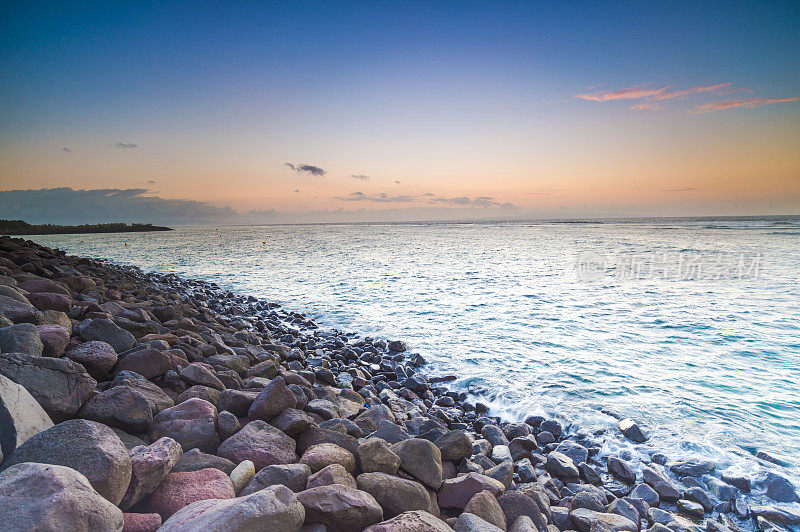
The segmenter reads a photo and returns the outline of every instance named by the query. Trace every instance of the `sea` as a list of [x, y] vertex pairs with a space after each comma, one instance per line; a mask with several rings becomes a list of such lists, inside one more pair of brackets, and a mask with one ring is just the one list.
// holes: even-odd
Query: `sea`
[[[427, 360], [430, 374], [457, 376], [451, 386], [490, 406], [490, 413], [508, 420], [523, 420], [534, 413], [556, 416], [580, 431], [614, 434], [618, 416], [635, 418], [651, 437], [644, 446], [616, 437], [608, 437], [602, 452], [636, 455], [659, 451], [673, 459], [704, 457], [717, 461], [718, 469], [758, 476], [767, 470], [776, 471], [800, 486], [800, 217], [768, 218], [591, 220], [464, 223], [198, 226], [178, 228], [171, 232], [34, 236], [34, 241], [75, 254], [216, 283], [225, 289], [279, 303], [287, 310], [302, 312], [321, 325], [364, 336], [402, 341]], [[754, 457], [759, 451], [772, 456], [779, 466]]]

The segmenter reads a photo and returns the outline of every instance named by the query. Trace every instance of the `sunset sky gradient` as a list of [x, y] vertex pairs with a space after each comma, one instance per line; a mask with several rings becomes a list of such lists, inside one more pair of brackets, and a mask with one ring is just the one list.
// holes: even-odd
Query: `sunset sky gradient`
[[317, 221], [493, 217], [757, 214], [798, 214], [800, 204], [800, 4], [793, 2], [491, 3], [321, 3], [79, 3], [3, 3], [0, 18], [0, 189], [146, 189], [138, 195], [227, 206], [252, 218]]

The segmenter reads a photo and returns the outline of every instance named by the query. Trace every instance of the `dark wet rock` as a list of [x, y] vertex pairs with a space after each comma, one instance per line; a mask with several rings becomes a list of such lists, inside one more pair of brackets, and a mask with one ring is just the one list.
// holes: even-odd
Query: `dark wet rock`
[[148, 500], [148, 506], [150, 511], [161, 515], [163, 519], [167, 519], [181, 509], [195, 502], [211, 499], [232, 499], [236, 496], [230, 477], [216, 468], [210, 468], [194, 471], [169, 473], [151, 494]]
[[183, 453], [179, 443], [172, 439], [164, 437], [150, 445], [136, 447], [130, 451], [132, 467], [131, 481], [119, 506], [124, 509], [129, 508], [154, 491], [157, 487], [171, 471]]
[[518, 437], [511, 440], [508, 446], [513, 459], [515, 462], [524, 458], [529, 458], [532, 452], [537, 450], [538, 446], [535, 437], [531, 435], [522, 437]]
[[246, 496], [225, 500], [202, 500], [183, 508], [166, 521], [160, 530], [164, 532], [182, 532], [188, 530], [224, 530], [228, 531], [267, 530], [294, 532], [299, 531], [305, 518], [305, 511], [292, 491], [283, 486], [274, 486]]
[[295, 441], [284, 433], [261, 420], [256, 420], [250, 422], [238, 432], [226, 440], [219, 446], [218, 455], [229, 459], [237, 464], [243, 460], [252, 460], [257, 471], [269, 465], [294, 463], [298, 460], [295, 451]]
[[743, 492], [748, 493], [750, 492], [752, 487], [752, 483], [750, 478], [745, 476], [732, 473], [722, 473], [721, 477], [723, 481], [735, 487]]
[[217, 424], [218, 431], [222, 440], [224, 440], [233, 435], [241, 429], [241, 425], [239, 420], [233, 413], [226, 411], [222, 411], [218, 413]]
[[117, 353], [130, 349], [134, 345], [136, 340], [132, 334], [116, 325], [113, 321], [103, 318], [87, 319], [76, 326], [74, 332], [86, 341], [96, 340], [103, 341], [111, 345]]
[[425, 511], [410, 511], [393, 518], [366, 528], [363, 532], [452, 532], [452, 528], [443, 521], [431, 514]]
[[482, 436], [494, 446], [500, 445], [507, 446], [509, 443], [509, 441], [501, 429], [497, 426], [493, 424], [487, 424], [480, 431]]
[[59, 325], [49, 324], [37, 325], [38, 333], [43, 346], [42, 356], [51, 357], [61, 357], [70, 340], [70, 332], [65, 328]]
[[97, 493], [85, 476], [70, 467], [38, 463], [19, 463], [0, 473], [0, 506], [3, 514], [2, 529], [9, 532], [35, 530], [66, 530], [79, 532], [110, 531], [121, 531], [123, 527], [123, 515], [121, 510]]
[[735, 499], [737, 495], [737, 490], [732, 486], [714, 477], [706, 477], [705, 480], [708, 488], [716, 497], [722, 501], [731, 501]]
[[550, 432], [546, 431], [540, 431], [536, 436], [536, 440], [539, 445], [547, 445], [555, 442], [556, 440], [554, 436]]
[[284, 378], [280, 376], [274, 379], [266, 386], [259, 393], [254, 400], [248, 412], [249, 419], [258, 419], [266, 421], [270, 420], [279, 414], [285, 409], [290, 408], [295, 408], [297, 404], [297, 400], [293, 392], [287, 388]]
[[712, 461], [693, 459], [695, 460], [680, 461], [670, 466], [670, 470], [678, 476], [688, 476], [697, 477], [711, 473], [716, 467]]
[[679, 499], [676, 503], [678, 510], [686, 514], [697, 517], [702, 517], [705, 512], [703, 506], [696, 502], [684, 499]]
[[655, 469], [644, 465], [642, 471], [644, 481], [656, 491], [661, 499], [666, 500], [677, 500], [681, 498], [681, 493], [669, 479]]
[[563, 441], [557, 446], [555, 450], [571, 458], [575, 464], [588, 461], [589, 453], [587, 448], [577, 443], [570, 441]]
[[0, 374], [25, 387], [55, 422], [72, 418], [98, 383], [87, 374], [82, 366], [69, 360], [34, 356], [18, 353], [2, 353], [0, 357]]
[[355, 459], [354, 455], [345, 449], [335, 444], [329, 443], [321, 443], [308, 448], [302, 455], [299, 462], [310, 466], [312, 472], [316, 472], [331, 464], [338, 464], [342, 466], [351, 474], [355, 474]]
[[196, 448], [191, 449], [191, 450], [184, 452], [175, 465], [172, 470], [173, 472], [192, 471], [208, 468], [215, 468], [220, 470], [229, 475], [236, 466], [231, 460], [211, 454], [205, 453]]
[[313, 424], [313, 419], [303, 411], [292, 408], [287, 408], [270, 421], [269, 423], [290, 436], [295, 436], [303, 432]]
[[150, 406], [145, 396], [131, 388], [123, 386], [111, 388], [95, 395], [88, 400], [78, 413], [78, 417], [95, 421], [132, 433], [146, 432], [153, 421], [153, 416]]
[[[770, 498], [778, 502], [793, 502], [800, 501], [794, 486], [790, 481], [783, 477], [769, 471], [765, 476], [763, 483], [762, 483], [766, 490], [766, 495]], [[720, 499], [727, 500], [723, 498], [721, 495]]]
[[220, 411], [226, 410], [239, 417], [243, 417], [247, 416], [249, 410], [254, 400], [259, 392], [255, 390], [246, 390], [226, 389], [221, 392], [219, 398], [217, 405]]
[[375, 472], [386, 473], [392, 475], [396, 474], [400, 465], [400, 457], [394, 453], [386, 442], [377, 438], [370, 438], [360, 444], [357, 450], [357, 455], [361, 469], [365, 473], [371, 473]]
[[634, 523], [638, 526], [643, 516], [631, 502], [621, 499], [615, 499], [606, 507], [605, 512], [621, 515]]
[[307, 482], [311, 474], [310, 468], [304, 464], [281, 464], [267, 466], [258, 471], [251, 481], [241, 492], [240, 496], [248, 495], [265, 488], [276, 485], [283, 485], [287, 487], [291, 490], [298, 493], [306, 489]]
[[708, 494], [701, 487], [690, 487], [684, 493], [684, 499], [695, 502], [701, 505], [706, 512], [711, 512], [714, 506]]
[[544, 420], [540, 425], [541, 431], [545, 431], [551, 433], [556, 440], [561, 438], [562, 432], [562, 426], [558, 421], [554, 420]]
[[635, 421], [629, 418], [627, 418], [620, 421], [618, 425], [621, 432], [630, 440], [638, 443], [642, 443], [648, 440], [648, 437]]
[[160, 412], [155, 416], [149, 432], [151, 442], [165, 436], [172, 438], [179, 442], [185, 452], [196, 447], [205, 452], [215, 452], [219, 445], [220, 441], [216, 426], [217, 416], [217, 409], [210, 403], [201, 399], [194, 398]]
[[600, 475], [594, 467], [584, 462], [578, 464], [579, 469], [581, 478], [587, 482], [591, 484], [599, 485], [603, 483], [602, 477]]
[[0, 374], [0, 463], [3, 457], [9, 457], [16, 448], [24, 443], [31, 437], [53, 426], [53, 422], [44, 410], [25, 388]]
[[638, 528], [637, 524], [623, 516], [611, 513], [596, 512], [585, 508], [581, 508], [570, 512], [571, 519], [574, 526], [579, 532], [588, 532], [599, 529], [605, 531], [617, 532], [619, 531], [638, 532]]
[[371, 436], [382, 439], [390, 443], [397, 443], [411, 438], [407, 431], [398, 425], [389, 421], [380, 421], [377, 429]]
[[660, 503], [660, 498], [657, 492], [650, 486], [644, 483], [639, 483], [634, 486], [629, 495], [633, 498], [641, 499], [651, 506], [656, 506]]
[[506, 490], [501, 482], [487, 476], [477, 473], [470, 473], [465, 475], [446, 480], [443, 482], [438, 494], [438, 502], [440, 507], [463, 509], [472, 497], [482, 491], [486, 490], [498, 497]]
[[[152, 380], [163, 375], [172, 368], [172, 360], [169, 355], [162, 351], [148, 348], [128, 354], [118, 360], [116, 371], [132, 371], [138, 373], [148, 380]], [[118, 353], [121, 350], [117, 349]]]
[[113, 430], [106, 426], [92, 421], [75, 419], [63, 422], [33, 436], [15, 450], [2, 464], [4, 468], [24, 462], [32, 462], [59, 465], [70, 467], [83, 474], [98, 493], [117, 506], [127, 489], [131, 476], [131, 460], [127, 450]]
[[72, 298], [68, 295], [50, 292], [34, 292], [26, 295], [26, 297], [31, 304], [39, 310], [42, 311], [51, 310], [63, 312], [69, 312], [72, 305]]
[[600, 495], [598, 492], [591, 490], [584, 490], [579, 492], [573, 497], [570, 509], [585, 508], [599, 512], [605, 511], [606, 503], [605, 496]]
[[95, 340], [86, 342], [75, 348], [70, 350], [66, 355], [68, 358], [82, 365], [93, 378], [97, 379], [103, 377], [109, 373], [116, 363], [118, 358], [116, 353], [111, 345], [105, 342]]
[[407, 511], [418, 510], [432, 511], [431, 501], [427, 491], [423, 485], [417, 482], [382, 473], [363, 473], [357, 477], [357, 488], [373, 496], [383, 510], [385, 517], [390, 518]]
[[407, 473], [432, 489], [439, 489], [442, 483], [442, 464], [441, 453], [438, 448], [430, 441], [418, 438], [412, 438], [395, 444], [392, 449], [395, 454], [400, 457], [400, 468]]
[[557, 451], [553, 451], [548, 455], [546, 463], [546, 470], [557, 477], [562, 478], [577, 478], [580, 474], [578, 469], [575, 465], [571, 458]]
[[320, 443], [333, 443], [348, 450], [355, 455], [359, 444], [357, 439], [343, 432], [326, 429], [313, 425], [296, 437], [297, 443], [297, 452], [302, 453], [310, 447]]
[[374, 498], [366, 492], [340, 485], [330, 485], [308, 489], [296, 495], [305, 509], [305, 522], [309, 524], [318, 523], [324, 524], [329, 532], [348, 532], [352, 530], [362, 530], [367, 527], [383, 520], [383, 510]]
[[29, 356], [40, 356], [43, 354], [44, 346], [39, 335], [37, 327], [30, 323], [21, 323], [0, 328], [0, 352], [5, 353], [22, 353]]
[[773, 506], [752, 506], [750, 509], [752, 515], [764, 518], [772, 522], [782, 526], [795, 526], [800, 525], [800, 513], [786, 508], [780, 508]]
[[607, 464], [609, 472], [618, 478], [626, 482], [631, 484], [635, 482], [637, 476], [635, 472], [628, 463], [616, 457], [610, 456], [608, 459]]
[[498, 497], [498, 501], [501, 507], [507, 523], [513, 523], [521, 516], [528, 516], [540, 530], [545, 530], [547, 525], [547, 520], [542, 513], [537, 503], [531, 498], [518, 491], [509, 491]]

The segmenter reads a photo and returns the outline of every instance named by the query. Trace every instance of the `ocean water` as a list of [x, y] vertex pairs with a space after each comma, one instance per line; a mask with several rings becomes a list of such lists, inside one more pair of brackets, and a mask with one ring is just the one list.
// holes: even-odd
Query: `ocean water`
[[[657, 449], [674, 458], [695, 455], [711, 457], [724, 468], [755, 474], [768, 468], [800, 481], [800, 219], [733, 220], [689, 220], [588, 223], [387, 224], [188, 227], [165, 233], [36, 236], [34, 241], [78, 254], [214, 282], [224, 288], [281, 303], [287, 309], [304, 312], [322, 324], [367, 336], [401, 339], [431, 362], [429, 371], [458, 376], [453, 386], [490, 405], [493, 413], [511, 420], [536, 413], [558, 414], [584, 430], [613, 429], [616, 420], [601, 411], [612, 411], [638, 420], [652, 436], [646, 446], [634, 446], [615, 437], [605, 443], [608, 453], [625, 448], [634, 453]], [[781, 461], [781, 466], [768, 465], [753, 456], [763, 450]]]

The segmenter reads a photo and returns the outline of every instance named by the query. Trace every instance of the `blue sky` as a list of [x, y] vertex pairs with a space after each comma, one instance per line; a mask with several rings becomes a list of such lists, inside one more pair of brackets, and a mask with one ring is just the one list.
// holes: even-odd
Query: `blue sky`
[[[797, 145], [800, 78], [800, 4], [788, 2], [496, 3], [191, 3], [172, 4], [69, 3], [3, 5], [0, 24], [0, 176], [6, 189], [70, 186], [76, 188], [149, 188], [154, 195], [210, 202], [243, 210], [285, 208], [296, 212], [347, 208], [335, 200], [353, 193], [453, 197], [490, 197], [525, 209], [616, 212], [624, 207], [603, 194], [623, 193], [625, 205], [683, 215], [706, 204], [729, 210], [750, 201], [748, 210], [794, 210], [800, 205]], [[721, 88], [662, 99], [618, 99], [621, 89], [684, 91], [725, 85]], [[286, 170], [285, 162], [314, 164], [328, 170], [326, 179], [311, 181]], [[696, 189], [694, 198], [624, 196], [630, 190]], [[537, 203], [524, 194], [550, 194], [550, 199]], [[747, 157], [729, 168], [731, 151]], [[369, 183], [354, 182], [349, 175], [370, 175]], [[697, 153], [697, 144], [708, 142], [708, 152]], [[735, 194], [723, 189], [732, 178]], [[650, 169], [674, 165], [661, 173]]]

